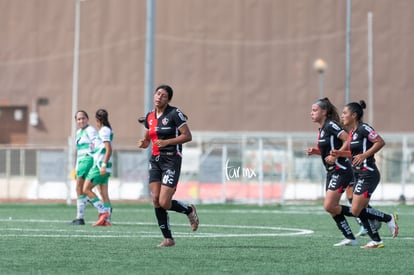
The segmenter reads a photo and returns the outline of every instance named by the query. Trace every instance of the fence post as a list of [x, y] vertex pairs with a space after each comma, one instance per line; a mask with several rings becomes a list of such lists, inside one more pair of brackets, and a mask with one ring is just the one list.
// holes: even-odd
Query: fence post
[[264, 202], [264, 198], [263, 189], [264, 189], [263, 176], [264, 171], [263, 166], [263, 156], [264, 158], [263, 149], [263, 138], [259, 138], [259, 150], [258, 154], [259, 164], [258, 162], [259, 168], [258, 166], [259, 174], [259, 206], [263, 206]]
[[223, 171], [222, 176], [222, 202], [225, 203], [226, 201], [227, 192], [226, 191], [226, 174], [228, 172], [223, 170], [226, 169], [226, 163], [228, 155], [227, 148], [227, 146], [225, 145], [223, 145], [222, 150], [222, 167]]
[[401, 183], [401, 194], [399, 198], [399, 200], [401, 203], [405, 203], [406, 200], [405, 195], [405, 191], [407, 176], [407, 170], [409, 169], [408, 158], [408, 144], [407, 137], [405, 134], [403, 137], [402, 144], [402, 148], [403, 156], [402, 163], [401, 168], [402, 166]]

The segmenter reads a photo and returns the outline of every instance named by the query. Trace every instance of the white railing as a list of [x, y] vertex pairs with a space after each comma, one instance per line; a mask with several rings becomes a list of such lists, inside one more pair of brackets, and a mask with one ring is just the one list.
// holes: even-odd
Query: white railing
[[[249, 133], [229, 132], [225, 133], [205, 132], [193, 132], [193, 141], [185, 145], [181, 178], [176, 197], [185, 200], [192, 200], [200, 202], [224, 202], [237, 201], [261, 204], [273, 202], [282, 203], [286, 200], [315, 200], [324, 196], [324, 171], [319, 157], [315, 156], [309, 157], [305, 156], [305, 149], [315, 144], [316, 138], [315, 133], [265, 133], [261, 132]], [[67, 163], [67, 148], [63, 146], [50, 148], [35, 146], [18, 147], [14, 146], [2, 146], [0, 150], [0, 200], [50, 199], [65, 199], [69, 201], [76, 198], [73, 179], [68, 180]], [[374, 195], [374, 199], [383, 200], [414, 200], [414, 134], [386, 134], [382, 134], [387, 144], [376, 157], [381, 173], [381, 183]], [[128, 146], [118, 147], [114, 146], [114, 173], [110, 181], [110, 193], [113, 199], [125, 200], [148, 199], [149, 195], [147, 183], [147, 152]]]

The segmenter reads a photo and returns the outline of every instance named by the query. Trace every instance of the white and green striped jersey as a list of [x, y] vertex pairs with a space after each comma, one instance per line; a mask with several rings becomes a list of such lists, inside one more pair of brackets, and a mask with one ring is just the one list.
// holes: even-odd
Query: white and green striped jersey
[[95, 129], [95, 128], [89, 125], [82, 129], [78, 129], [76, 136], [77, 156], [77, 161], [79, 161], [83, 158], [87, 156], [92, 156], [94, 149], [94, 145], [96, 142], [97, 137], [98, 139], [98, 133]]
[[[98, 137], [96, 140], [94, 151], [93, 153], [94, 157], [94, 165], [98, 166], [100, 168], [103, 162], [106, 152], [106, 150], [104, 142], [109, 142], [112, 147], [113, 136], [113, 132], [110, 128], [106, 126], [102, 126], [99, 131], [98, 133]], [[112, 155], [111, 155], [107, 164], [106, 165], [106, 171], [109, 173], [113, 172], [112, 171]]]

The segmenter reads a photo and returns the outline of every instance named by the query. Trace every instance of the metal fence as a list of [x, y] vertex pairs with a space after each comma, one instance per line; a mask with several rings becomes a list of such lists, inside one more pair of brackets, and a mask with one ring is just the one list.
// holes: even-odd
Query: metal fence
[[[324, 196], [324, 170], [319, 156], [305, 156], [305, 148], [315, 145], [316, 137], [311, 133], [204, 133], [195, 132], [191, 143], [185, 145], [181, 179], [175, 196], [180, 199], [202, 202], [229, 202], [236, 201], [262, 204], [272, 202], [282, 203], [286, 200], [318, 199]], [[24, 147], [2, 146], [0, 150], [0, 199], [12, 200], [39, 199], [65, 199], [69, 202], [76, 198], [73, 179], [70, 178], [67, 147]], [[381, 171], [380, 199], [394, 200], [403, 199], [414, 199], [412, 192], [414, 185], [414, 134], [382, 134], [387, 144], [376, 156], [378, 166]], [[112, 198], [122, 200], [148, 199], [149, 195], [147, 183], [147, 151], [129, 147], [117, 148], [115, 143], [113, 155], [114, 161], [113, 174], [110, 181], [110, 194]]]

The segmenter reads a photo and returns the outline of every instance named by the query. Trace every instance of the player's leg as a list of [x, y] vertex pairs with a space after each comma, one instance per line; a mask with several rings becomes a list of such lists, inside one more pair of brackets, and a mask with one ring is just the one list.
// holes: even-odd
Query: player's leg
[[368, 190], [362, 194], [354, 194], [352, 208], [352, 212], [355, 216], [359, 217], [362, 223], [367, 231], [367, 233], [372, 240], [364, 246], [360, 246], [363, 248], [380, 248], [385, 247], [380, 237], [378, 232], [375, 228], [371, 226], [369, 222], [369, 218], [366, 211], [369, 201]]
[[84, 193], [83, 190], [85, 179], [88, 173], [93, 165], [93, 158], [86, 157], [82, 159], [77, 163], [76, 178], [76, 183], [77, 205], [77, 210], [76, 219], [71, 222], [70, 224], [75, 225], [83, 225], [85, 224], [84, 219], [85, 211], [88, 198], [87, 197]]
[[97, 208], [99, 216], [98, 215], [98, 220], [92, 225], [97, 226], [101, 226], [105, 224], [105, 220], [109, 215], [105, 209], [102, 202], [97, 195], [93, 192], [93, 188], [94, 188], [96, 184], [101, 184], [99, 183], [103, 182], [101, 178], [99, 168], [95, 167], [96, 168], [92, 168], [85, 181], [84, 186], [83, 192], [85, 193], [92, 205], [96, 208]]
[[74, 225], [83, 225], [85, 224], [84, 220], [86, 205], [88, 199], [86, 195], [83, 192], [83, 188], [85, 180], [84, 178], [77, 178], [76, 181], [77, 204], [77, 209], [76, 218], [69, 224]]
[[153, 203], [158, 224], [164, 238], [164, 240], [157, 247], [163, 247], [174, 246], [175, 244], [171, 231], [169, 221], [169, 216], [167, 211], [160, 202], [161, 191], [162, 187], [161, 186], [161, 182], [151, 182], [150, 187]]
[[358, 244], [357, 240], [356, 240], [348, 223], [345, 216], [342, 212], [342, 208], [339, 204], [340, 199], [342, 194], [336, 190], [327, 190], [324, 205], [325, 210], [330, 213], [338, 228], [341, 232], [345, 238], [344, 240], [334, 245], [335, 246], [354, 246]]
[[[348, 186], [346, 189], [346, 197], [348, 202], [351, 207], [352, 204], [354, 188], [354, 179]], [[355, 235], [358, 236], [363, 236], [367, 235], [367, 231], [363, 225], [361, 221], [358, 217], [355, 217], [356, 222], [357, 222], [360, 227], [359, 232]]]
[[356, 240], [342, 210], [344, 206], [339, 204], [341, 197], [349, 183], [350, 179], [353, 175], [350, 170], [346, 171], [339, 170], [332, 173], [327, 173], [326, 188], [326, 194], [324, 204], [324, 209], [329, 213], [330, 213], [336, 224], [339, 230], [341, 231], [345, 238], [344, 240], [334, 245], [335, 246], [354, 246], [358, 244], [357, 240]]
[[109, 189], [109, 182], [107, 183], [103, 183], [96, 186], [101, 196], [103, 205], [105, 209], [106, 212], [109, 213], [109, 217], [106, 219], [107, 225], [110, 225], [111, 221], [112, 209], [112, 205], [110, 201], [108, 187]]
[[195, 231], [198, 229], [199, 221], [196, 208], [194, 204], [188, 205], [182, 202], [177, 200], [173, 200], [173, 196], [176, 190], [178, 183], [180, 175], [181, 165], [182, 160], [180, 156], [174, 156], [170, 157], [166, 156], [160, 160], [163, 166], [163, 170], [162, 183], [160, 201], [161, 206], [165, 209], [170, 210], [187, 215], [192, 230]]
[[111, 225], [111, 221], [112, 207], [109, 197], [108, 187], [108, 183], [103, 183], [98, 185], [97, 186], [97, 187], [100, 193], [102, 200], [103, 206], [105, 210], [106, 211], [104, 212], [109, 214], [105, 221], [104, 225], [107, 226]]

